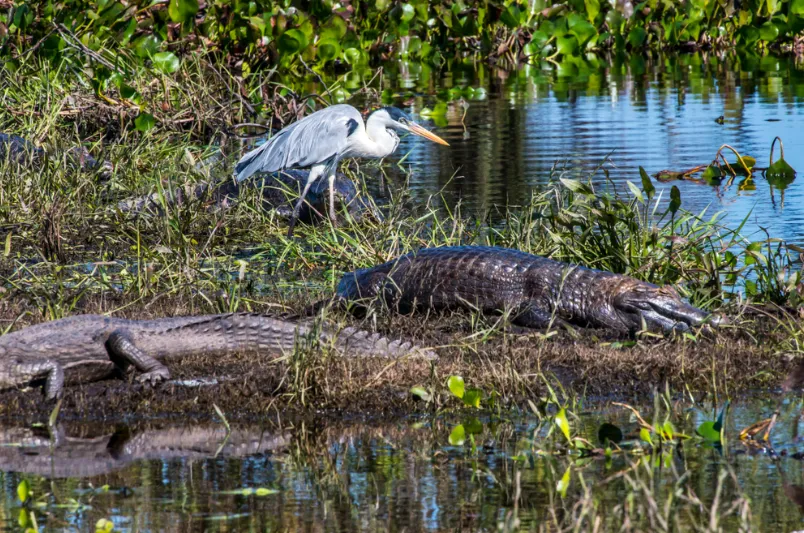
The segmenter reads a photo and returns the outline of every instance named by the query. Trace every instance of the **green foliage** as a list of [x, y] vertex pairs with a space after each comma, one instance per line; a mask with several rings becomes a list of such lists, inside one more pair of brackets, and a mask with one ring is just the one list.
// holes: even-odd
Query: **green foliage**
[[[169, 0], [166, 10], [150, 0], [118, 1], [65, 0], [55, 10], [51, 2], [17, 1], [0, 16], [0, 53], [15, 54], [47, 37], [38, 52], [53, 59], [78, 53], [75, 46], [66, 46], [70, 31], [90, 50], [106, 50], [115, 55], [129, 49], [144, 60], [160, 52], [176, 53], [180, 41], [183, 53], [202, 46], [242, 59], [244, 73], [279, 64], [288, 67], [299, 57], [318, 64], [341, 62], [349, 64], [393, 56], [438, 62], [445, 56], [457, 54], [490, 56], [511, 53], [534, 61], [555, 56], [574, 57], [599, 49], [640, 50], [646, 47], [680, 47], [695, 43], [702, 45], [777, 46], [790, 42], [804, 27], [804, 0], [746, 0], [738, 4], [733, 2], [656, 0], [636, 5], [598, 0], [542, 1], [481, 0], [470, 4], [461, 1], [389, 0], [355, 2], [348, 6], [330, 2], [293, 4], [289, 1], [255, 0], [250, 2]], [[64, 29], [53, 34], [56, 25]]]

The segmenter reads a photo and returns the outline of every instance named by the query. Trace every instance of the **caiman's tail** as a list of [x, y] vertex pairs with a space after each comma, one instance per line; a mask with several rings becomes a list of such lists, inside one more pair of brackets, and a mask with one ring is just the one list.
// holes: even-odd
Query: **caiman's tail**
[[424, 358], [430, 360], [435, 360], [439, 357], [432, 350], [420, 347], [412, 343], [399, 340], [393, 340], [376, 333], [372, 333], [354, 328], [348, 327], [339, 332], [335, 340], [335, 346], [346, 354], [352, 356], [367, 356], [376, 357], [399, 358], [408, 356]]

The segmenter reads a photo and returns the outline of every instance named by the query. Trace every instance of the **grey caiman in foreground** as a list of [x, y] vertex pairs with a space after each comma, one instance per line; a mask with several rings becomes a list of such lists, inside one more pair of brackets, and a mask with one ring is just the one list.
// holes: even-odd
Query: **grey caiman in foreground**
[[714, 325], [722, 320], [684, 302], [672, 287], [661, 287], [626, 276], [564, 263], [515, 250], [502, 248], [465, 246], [422, 249], [375, 267], [345, 274], [338, 285], [337, 297], [342, 303], [381, 298], [390, 306], [395, 306], [405, 312], [417, 307], [438, 309], [475, 308], [484, 311], [510, 311], [514, 324], [527, 327], [542, 328], [561, 321], [584, 326], [602, 327], [621, 332], [634, 332], [645, 326], [652, 330], [685, 329], [708, 322]]
[[140, 373], [139, 381], [157, 382], [170, 378], [170, 373], [163, 361], [170, 358], [205, 355], [213, 356], [234, 353], [253, 353], [279, 356], [293, 352], [298, 342], [308, 341], [316, 335], [319, 342], [346, 356], [399, 357], [412, 354], [435, 359], [435, 354], [412, 345], [351, 328], [336, 332], [326, 327], [316, 329], [313, 324], [299, 324], [259, 314], [224, 314], [147, 320], [133, 320], [93, 315], [79, 315], [32, 326], [0, 337], [0, 390], [44, 380], [47, 399], [54, 399], [62, 394], [64, 384], [88, 383], [112, 377], [132, 364]]

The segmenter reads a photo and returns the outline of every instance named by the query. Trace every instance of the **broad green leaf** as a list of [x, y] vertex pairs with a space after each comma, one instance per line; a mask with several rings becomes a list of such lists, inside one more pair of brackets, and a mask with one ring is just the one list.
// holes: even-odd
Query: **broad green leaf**
[[759, 28], [759, 35], [761, 40], [768, 42], [773, 42], [778, 38], [779, 34], [779, 29], [774, 22], [768, 21]]
[[566, 178], [560, 178], [561, 183], [571, 191], [587, 195], [594, 195], [594, 191], [590, 188], [588, 184], [584, 184], [577, 180]]
[[154, 55], [157, 51], [159, 47], [159, 40], [152, 34], [148, 34], [136, 39], [134, 46], [134, 50], [136, 55], [141, 58], [147, 58]]
[[100, 532], [105, 533], [112, 532], [114, 528], [114, 524], [112, 521], [105, 518], [102, 518], [97, 521], [95, 525], [95, 529], [96, 533]]
[[618, 444], [623, 440], [623, 434], [620, 428], [615, 425], [608, 423], [603, 423], [598, 430], [598, 439], [601, 445], [606, 445], [608, 441]]
[[344, 52], [344, 58], [348, 64], [355, 64], [360, 60], [361, 56], [360, 50], [353, 48], [347, 48]]
[[647, 37], [647, 33], [645, 29], [640, 26], [635, 26], [629, 33], [627, 39], [632, 48], [638, 48], [642, 47]]
[[415, 10], [413, 6], [408, 3], [404, 3], [406, 4], [402, 4], [401, 9], [402, 9], [401, 18], [402, 21], [407, 22], [411, 21], [415, 16]]
[[637, 198], [640, 203], [644, 203], [644, 198], [642, 192], [635, 184], [630, 181], [626, 182], [630, 190], [633, 195]]
[[448, 380], [448, 387], [451, 392], [455, 396], [459, 398], [463, 398], [465, 390], [465, 385], [464, 380], [461, 376], [453, 375]]
[[466, 436], [464, 426], [459, 424], [452, 431], [449, 436], [449, 443], [454, 446], [460, 446], [464, 444]]
[[640, 431], [639, 435], [641, 440], [647, 443], [652, 446], [653, 444], [650, 432], [647, 428], [641, 428]]
[[483, 429], [483, 424], [476, 418], [472, 417], [463, 422], [464, 429], [466, 434], [475, 435], [482, 433]]
[[30, 495], [30, 489], [28, 481], [24, 479], [18, 484], [17, 489], [17, 493], [18, 497], [22, 503], [25, 503]]
[[425, 402], [431, 401], [432, 397], [428, 390], [421, 386], [415, 386], [410, 389], [411, 395], [415, 398], [419, 399]]
[[681, 206], [681, 202], [680, 191], [677, 186], [673, 186], [671, 189], [669, 209], [671, 213], [675, 214]]
[[789, 184], [793, 182], [796, 176], [796, 172], [784, 159], [780, 158], [771, 165], [765, 172], [765, 176], [769, 183], [781, 190], [784, 190]]
[[463, 396], [463, 401], [466, 406], [472, 407], [479, 408], [482, 396], [482, 391], [478, 389], [468, 389]]
[[569, 443], [571, 441], [570, 428], [566, 413], [566, 411], [563, 407], [555, 416], [555, 423], [559, 428]]
[[510, 4], [508, 8], [501, 13], [500, 17], [500, 21], [508, 27], [512, 29], [518, 28], [520, 24], [520, 11], [516, 4]]
[[175, 22], [183, 22], [193, 18], [199, 9], [199, 5], [198, 0], [170, 0], [168, 11], [170, 18]]
[[155, 126], [155, 118], [150, 114], [141, 112], [135, 120], [135, 128], [139, 131], [143, 132], [147, 132]]
[[640, 166], [639, 169], [643, 189], [649, 200], [652, 198], [655, 192], [655, 188], [652, 184], [652, 182], [648, 174], [642, 166]]
[[600, 12], [600, 0], [584, 0], [586, 9], [587, 15], [589, 22], [594, 22], [594, 20]]
[[711, 421], [705, 421], [696, 430], [697, 434], [706, 439], [707, 441], [719, 443], [720, 441], [720, 432], [714, 428], [715, 422]]
[[565, 56], [569, 56], [574, 53], [578, 46], [578, 41], [576, 37], [571, 35], [567, 35], [557, 39], [556, 44], [558, 52]]
[[305, 34], [301, 31], [297, 29], [291, 29], [284, 32], [277, 40], [277, 47], [281, 52], [292, 55], [296, 54], [304, 50], [308, 44], [308, 40]]
[[790, 14], [801, 16], [804, 16], [804, 0], [793, 0], [790, 6]]
[[323, 40], [318, 43], [316, 48], [317, 58], [322, 61], [330, 61], [340, 56], [341, 50], [340, 44], [334, 40]]
[[152, 59], [154, 67], [165, 74], [170, 74], [176, 72], [179, 68], [180, 63], [178, 57], [171, 52], [160, 52], [153, 55]]

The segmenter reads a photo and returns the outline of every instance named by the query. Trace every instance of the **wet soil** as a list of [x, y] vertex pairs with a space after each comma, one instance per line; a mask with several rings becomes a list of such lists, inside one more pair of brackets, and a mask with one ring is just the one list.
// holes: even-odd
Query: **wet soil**
[[[776, 319], [745, 318], [738, 325], [696, 337], [631, 339], [600, 330], [558, 331], [549, 336], [539, 332], [524, 334], [494, 325], [495, 319], [458, 313], [436, 316], [375, 316], [361, 320], [341, 315], [332, 316], [345, 324], [352, 324], [434, 348], [440, 357], [437, 363], [419, 359], [351, 359], [312, 353], [279, 361], [238, 354], [222, 358], [201, 356], [166, 361], [173, 379], [154, 387], [136, 382], [133, 376], [67, 388], [59, 411], [62, 419], [120, 420], [158, 418], [214, 418], [216, 404], [232, 420], [248, 420], [281, 414], [325, 414], [329, 417], [384, 417], [438, 409], [454, 402], [445, 384], [450, 375], [462, 375], [468, 387], [480, 388], [487, 396], [494, 390], [503, 404], [526, 407], [528, 400], [536, 402], [546, 393], [548, 383], [562, 386], [575, 393], [629, 398], [650, 394], [655, 387], [706, 393], [715, 389], [728, 394], [751, 388], [775, 388], [794, 365], [794, 358], [784, 352], [786, 330], [778, 328]], [[0, 392], [0, 417], [46, 421], [55, 404], [45, 401], [40, 387]], [[151, 308], [126, 310], [126, 316], [141, 319], [180, 313]], [[410, 388], [419, 385], [433, 393], [430, 403], [412, 397]], [[19, 306], [4, 304], [0, 312], [8, 322], [19, 316]], [[76, 312], [99, 312], [98, 302]], [[25, 317], [25, 324], [40, 320]]]

